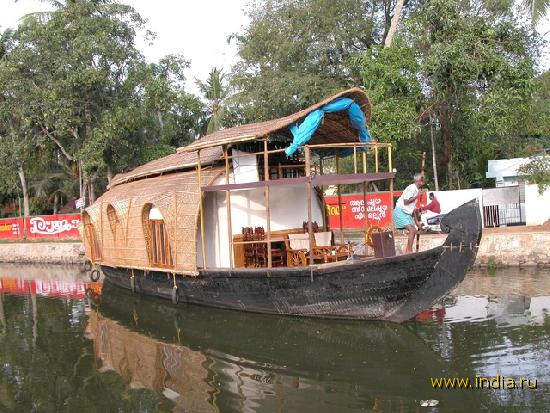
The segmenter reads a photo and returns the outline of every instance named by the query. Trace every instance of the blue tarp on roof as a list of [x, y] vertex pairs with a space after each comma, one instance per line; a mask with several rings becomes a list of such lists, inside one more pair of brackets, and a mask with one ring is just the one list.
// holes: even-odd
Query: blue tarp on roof
[[285, 153], [289, 156], [293, 154], [301, 146], [309, 141], [321, 123], [325, 113], [329, 113], [336, 112], [347, 109], [352, 126], [357, 129], [359, 138], [361, 142], [371, 142], [371, 137], [366, 125], [366, 119], [363, 112], [357, 103], [355, 103], [352, 99], [343, 97], [344, 98], [338, 98], [327, 104], [319, 109], [315, 110], [308, 114], [301, 124], [294, 124], [289, 128], [293, 136], [293, 140], [290, 146], [285, 149]]

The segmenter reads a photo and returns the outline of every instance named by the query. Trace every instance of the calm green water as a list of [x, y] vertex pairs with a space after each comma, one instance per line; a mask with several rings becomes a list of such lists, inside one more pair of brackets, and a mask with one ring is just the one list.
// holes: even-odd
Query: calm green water
[[[352, 412], [543, 411], [550, 411], [550, 272], [546, 270], [505, 270], [492, 275], [485, 272], [474, 272], [439, 306], [402, 325], [373, 322], [348, 322], [254, 315], [189, 306], [177, 308], [160, 300], [140, 298], [105, 284], [99, 297], [100, 285], [91, 284], [77, 269], [69, 267], [40, 267], [0, 266], [0, 411], [37, 412]], [[430, 377], [458, 377], [493, 376], [497, 374], [518, 378], [522, 376], [538, 379], [538, 390], [433, 390]], [[434, 399], [440, 403], [436, 408], [421, 407], [421, 400]]]

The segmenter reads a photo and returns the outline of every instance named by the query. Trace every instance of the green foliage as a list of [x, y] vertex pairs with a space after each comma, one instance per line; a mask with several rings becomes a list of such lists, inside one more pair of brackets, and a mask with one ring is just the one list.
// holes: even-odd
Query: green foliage
[[538, 185], [538, 192], [542, 195], [550, 186], [550, 156], [545, 155], [543, 156], [539, 156], [533, 157], [531, 161], [526, 164], [521, 166], [518, 170], [518, 172], [522, 173], [529, 182]]
[[295, 112], [345, 88], [357, 85], [360, 75], [349, 62], [358, 52], [365, 51], [372, 45], [383, 41], [390, 17], [391, 5], [389, 1], [343, 0], [338, 1], [326, 0], [291, 1], [285, 0], [263, 0], [253, 3], [248, 12], [250, 23], [243, 33], [235, 36], [239, 49], [240, 62], [235, 66], [231, 77], [232, 85], [236, 91], [233, 100], [240, 108], [243, 121], [255, 121], [271, 119]]
[[71, 172], [70, 181], [83, 180], [79, 194], [74, 192], [75, 186], [51, 187], [50, 192], [71, 192], [70, 196], [83, 196], [87, 190], [94, 199], [94, 192], [105, 187], [106, 181], [116, 173], [130, 169], [157, 156], [173, 153], [175, 147], [189, 143], [196, 135], [198, 121], [203, 111], [202, 101], [184, 91], [184, 72], [190, 64], [181, 56], [167, 56], [156, 63], [147, 63], [135, 46], [136, 32], [144, 29], [144, 19], [129, 6], [112, 1], [75, 0], [54, 4], [54, 12], [27, 15], [16, 30], [2, 33], [0, 39], [0, 145], [4, 149], [0, 157], [3, 164], [11, 173], [0, 179], [0, 186], [9, 187], [19, 167], [31, 178], [30, 190], [35, 191], [42, 176], [40, 168], [65, 169]]
[[225, 77], [221, 69], [213, 68], [210, 72], [206, 82], [196, 81], [199, 89], [208, 103], [202, 123], [201, 134], [209, 134], [220, 129], [229, 123], [230, 115], [226, 106], [225, 101], [229, 94], [229, 90], [226, 84]]
[[486, 160], [517, 155], [515, 141], [524, 139], [526, 133], [525, 122], [532, 109], [532, 97], [535, 66], [539, 44], [526, 28], [517, 23], [506, 2], [477, 3], [476, 7], [457, 0], [432, 0], [417, 9], [406, 21], [392, 49], [374, 50], [355, 60], [362, 66], [364, 84], [374, 103], [372, 127], [379, 139], [396, 142], [403, 141], [398, 147], [396, 163], [398, 170], [412, 173], [421, 164], [419, 155], [413, 170], [409, 170], [411, 152], [431, 151], [429, 143], [429, 124], [433, 124], [440, 181], [448, 188], [456, 188], [483, 185]]
[[230, 99], [240, 110], [240, 121], [258, 121], [283, 116], [301, 109], [343, 88], [360, 85], [366, 89], [373, 103], [372, 119], [369, 126], [376, 139], [393, 142], [397, 148], [395, 164], [400, 178], [406, 180], [419, 169], [422, 152], [431, 154], [430, 125], [433, 129], [439, 179], [444, 189], [485, 185], [485, 172], [488, 159], [518, 156], [531, 144], [531, 137], [544, 135], [547, 128], [548, 97], [536, 91], [535, 70], [541, 44], [530, 28], [521, 25], [519, 16], [513, 13], [513, 0], [487, 0], [476, 2], [451, 0], [407, 1], [397, 35], [390, 48], [382, 48], [393, 10], [393, 3], [380, 1], [344, 1], [306, 0], [300, 1], [264, 0], [254, 3], [249, 11], [250, 25], [236, 37], [241, 60], [234, 69], [230, 80], [235, 93]]
[[527, 12], [528, 12], [532, 22], [533, 27], [541, 20], [546, 16], [547, 16], [550, 9], [550, 0], [522, 0], [522, 5]]
[[391, 48], [384, 48], [380, 46], [374, 46], [367, 52], [355, 59], [354, 63], [362, 68], [362, 82], [372, 102], [372, 120], [370, 128], [373, 135], [387, 141], [396, 142], [416, 136], [419, 131], [418, 110], [423, 100], [421, 85], [417, 77], [419, 66], [413, 49], [396, 39]]

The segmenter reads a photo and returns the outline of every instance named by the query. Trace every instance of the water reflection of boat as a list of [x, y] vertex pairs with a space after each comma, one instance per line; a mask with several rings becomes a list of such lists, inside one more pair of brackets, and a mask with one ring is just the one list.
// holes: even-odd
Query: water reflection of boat
[[214, 406], [225, 405], [224, 411], [275, 411], [277, 403], [294, 406], [307, 400], [309, 405], [304, 411], [317, 411], [326, 409], [325, 403], [336, 403], [341, 411], [378, 406], [386, 411], [400, 410], [404, 405], [416, 406], [421, 398], [447, 398], [460, 397], [450, 392], [435, 395], [428, 379], [445, 374], [445, 366], [441, 359], [405, 326], [378, 322], [366, 323], [267, 316], [192, 306], [174, 307], [155, 300], [147, 299], [114, 288], [107, 283], [104, 288], [98, 312], [91, 315], [90, 330], [96, 354], [102, 361], [104, 369], [113, 369], [133, 387], [145, 387], [163, 394], [188, 411], [212, 411]]

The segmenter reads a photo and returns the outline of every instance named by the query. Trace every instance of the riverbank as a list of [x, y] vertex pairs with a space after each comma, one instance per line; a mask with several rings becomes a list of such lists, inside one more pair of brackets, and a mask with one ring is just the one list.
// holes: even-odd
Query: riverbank
[[[490, 228], [484, 230], [475, 265], [480, 266], [502, 267], [527, 266], [550, 267], [550, 228], [543, 226], [526, 227]], [[34, 242], [0, 243], [0, 262], [17, 263], [77, 264], [85, 262], [83, 243], [76, 241], [70, 242], [64, 241], [62, 242]], [[420, 250], [422, 251], [442, 245], [447, 234], [422, 234], [420, 238]], [[406, 235], [400, 230], [395, 236], [397, 253], [402, 254], [406, 244]]]
[[53, 264], [78, 264], [83, 263], [85, 259], [84, 252], [84, 245], [79, 241], [61, 241], [53, 242], [49, 241], [47, 242], [12, 242], [0, 243], [0, 262], [9, 263], [30, 263]]
[[[533, 266], [550, 267], [550, 229], [546, 226], [520, 226], [516, 227], [496, 228], [484, 228], [475, 264], [477, 266], [505, 267], [524, 266]], [[422, 251], [442, 245], [446, 238], [446, 234], [422, 234], [420, 238], [420, 250]], [[407, 240], [405, 233], [401, 232], [396, 235], [396, 250], [398, 254], [403, 253]]]

